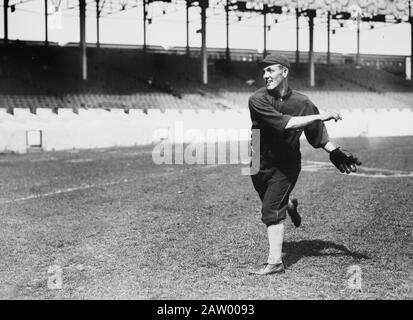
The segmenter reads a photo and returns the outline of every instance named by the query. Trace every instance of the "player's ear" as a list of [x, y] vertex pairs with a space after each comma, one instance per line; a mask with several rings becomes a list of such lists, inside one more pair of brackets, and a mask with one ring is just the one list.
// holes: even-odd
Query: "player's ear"
[[287, 78], [289, 71], [289, 69], [285, 67], [283, 69], [283, 73], [282, 74], [284, 78]]

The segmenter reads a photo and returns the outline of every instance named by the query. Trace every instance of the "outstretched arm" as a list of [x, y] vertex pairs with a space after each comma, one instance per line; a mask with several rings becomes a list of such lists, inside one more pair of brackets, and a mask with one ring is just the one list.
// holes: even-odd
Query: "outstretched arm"
[[334, 119], [337, 123], [337, 121], [342, 119], [339, 113], [335, 112], [329, 112], [327, 113], [318, 114], [303, 116], [295, 116], [290, 119], [287, 124], [285, 128], [286, 129], [301, 129], [317, 121], [324, 121], [322, 122], [328, 121]]

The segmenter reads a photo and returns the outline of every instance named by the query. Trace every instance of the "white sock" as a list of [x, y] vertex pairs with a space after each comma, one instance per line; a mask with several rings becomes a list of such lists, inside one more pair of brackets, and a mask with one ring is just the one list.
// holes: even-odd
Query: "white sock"
[[287, 210], [290, 210], [294, 208], [294, 206], [291, 200], [290, 199], [287, 205]]
[[267, 229], [269, 244], [269, 253], [267, 262], [270, 264], [278, 264], [282, 262], [282, 249], [284, 230], [284, 226], [281, 222], [280, 224], [272, 225], [268, 226]]

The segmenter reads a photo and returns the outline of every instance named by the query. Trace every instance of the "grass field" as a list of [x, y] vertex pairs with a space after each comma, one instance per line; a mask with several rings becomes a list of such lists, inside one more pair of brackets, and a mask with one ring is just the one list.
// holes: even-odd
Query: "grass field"
[[[151, 147], [119, 148], [0, 156], [0, 226], [1, 230], [0, 263], [0, 298], [13, 299], [302, 299], [413, 299], [413, 243], [412, 239], [413, 137], [334, 140], [357, 154], [364, 163], [357, 176], [342, 175], [330, 164], [324, 151], [315, 151], [303, 142], [303, 170], [293, 194], [300, 202], [303, 225], [296, 230], [288, 219], [283, 250], [287, 272], [282, 275], [261, 277], [250, 275], [246, 271], [265, 262], [268, 248], [265, 227], [260, 220], [260, 203], [248, 176], [241, 176], [241, 165], [206, 166], [202, 165], [154, 165], [151, 159]], [[62, 288], [53, 290], [48, 287], [51, 265], [62, 269]], [[361, 269], [361, 290], [353, 289], [347, 285], [351, 276], [348, 268], [355, 265]]]

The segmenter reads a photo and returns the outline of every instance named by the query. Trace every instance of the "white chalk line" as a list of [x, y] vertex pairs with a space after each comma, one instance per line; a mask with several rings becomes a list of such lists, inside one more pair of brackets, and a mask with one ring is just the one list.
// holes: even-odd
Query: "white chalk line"
[[377, 174], [371, 175], [373, 174], [367, 174], [359, 173], [355, 172], [357, 173], [351, 173], [352, 176], [356, 176], [372, 178], [398, 178], [413, 177], [413, 173], [399, 174], [389, 175]]
[[21, 202], [29, 200], [42, 198], [56, 195], [74, 192], [88, 189], [105, 187], [124, 183], [133, 182], [147, 178], [156, 178], [168, 176], [176, 173], [176, 171], [165, 172], [160, 174], [156, 174], [148, 175], [143, 177], [131, 179], [124, 179], [116, 181], [111, 181], [102, 183], [94, 184], [89, 184], [77, 186], [69, 188], [55, 190], [50, 192], [38, 194], [10, 200], [0, 201], [0, 205]]
[[58, 159], [56, 158], [53, 157], [49, 158], [37, 158], [29, 160], [31, 162], [42, 162], [55, 161]]
[[151, 150], [147, 150], [149, 151], [143, 151], [131, 152], [127, 152], [119, 153], [120, 155], [125, 156], [138, 156], [143, 155], [152, 154], [153, 151]]
[[[167, 170], [169, 171], [157, 174], [145, 175], [147, 176], [131, 179], [124, 179], [116, 181], [111, 181], [98, 184], [89, 184], [62, 189], [40, 194], [32, 195], [25, 197], [9, 200], [4, 201], [0, 201], [0, 205], [21, 202], [29, 200], [42, 198], [51, 196], [73, 192], [78, 191], [109, 186], [141, 180], [147, 178], [157, 178], [169, 176], [180, 172], [173, 170], [175, 171]], [[206, 169], [213, 168], [219, 166], [219, 165], [204, 166], [204, 167], [197, 166], [197, 168]]]
[[[359, 168], [362, 170], [367, 171], [377, 171], [393, 173], [406, 173], [406, 171], [396, 170], [379, 168], [371, 167], [360, 166]], [[332, 164], [330, 162], [314, 161], [308, 160], [304, 162], [306, 163], [313, 164], [317, 166], [317, 165], [322, 166], [328, 166], [334, 168]]]
[[[352, 173], [348, 176], [356, 176], [372, 178], [392, 178], [409, 177], [413, 177], [413, 172], [404, 171], [370, 167], [360, 166], [358, 168], [358, 172]], [[307, 161], [303, 161], [302, 171], [309, 172], [318, 172], [323, 170], [334, 171], [338, 171], [331, 162], [327, 162], [306, 160]], [[373, 174], [369, 173], [363, 173], [363, 171], [368, 172], [377, 172]], [[246, 165], [248, 164], [242, 161], [243, 162], [238, 163]]]
[[70, 163], [86, 163], [96, 161], [96, 159], [88, 158], [83, 158], [85, 159], [80, 158], [79, 159], [75, 159], [65, 160], [65, 162]]
[[65, 193], [69, 193], [75, 191], [84, 190], [93, 188], [97, 188], [117, 184], [117, 183], [128, 182], [128, 181], [129, 180], [125, 179], [121, 181], [112, 182], [108, 182], [100, 184], [91, 184], [80, 186], [69, 188], [56, 190], [51, 192], [44, 193], [35, 195], [31, 195], [29, 196], [11, 200], [4, 201], [0, 202], [0, 204], [6, 204], [19, 202], [46, 197]]
[[[124, 179], [116, 181], [111, 181], [98, 184], [89, 184], [62, 189], [40, 194], [32, 195], [25, 197], [4, 201], [0, 201], [0, 205], [26, 201], [29, 200], [42, 198], [60, 194], [68, 193], [77, 191], [103, 187], [136, 181], [146, 178], [155, 178], [168, 176], [177, 173], [177, 171], [168, 171], [158, 174], [153, 174], [138, 178], [132, 179]], [[392, 175], [378, 174], [372, 174], [360, 173], [358, 172], [349, 174], [348, 176], [356, 176], [372, 178], [390, 178], [413, 177], [413, 172], [406, 172], [398, 170], [383, 169], [367, 167], [359, 167], [359, 170], [386, 172]], [[317, 172], [323, 170], [336, 170], [330, 162], [312, 161], [305, 161], [301, 170], [311, 172]], [[212, 164], [210, 165], [198, 165], [194, 168], [208, 169], [227, 164]], [[246, 164], [242, 163], [238, 163], [241, 164]]]
[[[43, 156], [38, 158], [30, 158], [24, 157], [17, 159], [16, 158], [12, 159], [8, 158], [4, 159], [0, 159], [0, 163], [4, 163], [29, 162], [34, 162], [34, 163], [38, 162], [59, 161], [63, 161], [69, 163], [75, 163], [90, 162], [100, 160], [103, 158], [84, 158], [64, 160], [63, 158], [51, 157], [45, 157]], [[130, 157], [137, 156], [152, 154], [152, 150], [138, 151], [133, 151], [111, 150], [110, 151], [104, 150], [96, 150], [95, 153], [100, 154], [104, 153], [109, 154], [116, 154], [120, 156]], [[69, 151], [64, 151], [70, 154], [75, 154], [80, 152], [79, 150], [75, 151], [71, 150]]]
[[[358, 166], [358, 172], [351, 173], [349, 176], [356, 176], [372, 178], [390, 178], [413, 177], [413, 172], [408, 172], [404, 171], [387, 169], [370, 167]], [[337, 170], [332, 164], [328, 162], [314, 161], [304, 161], [310, 165], [305, 164], [302, 169], [303, 171], [316, 172], [323, 170]], [[370, 172], [378, 172], [374, 174], [370, 173], [363, 173], [363, 171]]]

